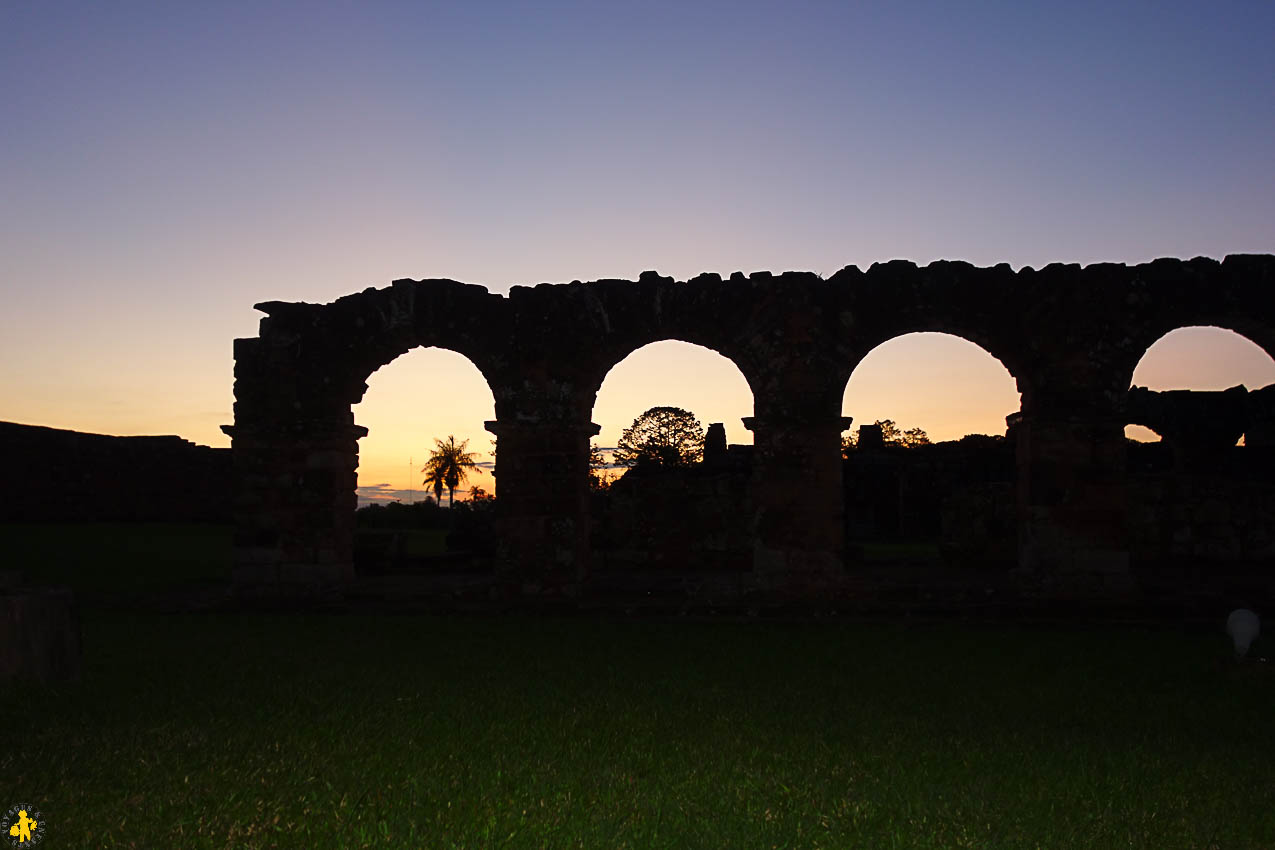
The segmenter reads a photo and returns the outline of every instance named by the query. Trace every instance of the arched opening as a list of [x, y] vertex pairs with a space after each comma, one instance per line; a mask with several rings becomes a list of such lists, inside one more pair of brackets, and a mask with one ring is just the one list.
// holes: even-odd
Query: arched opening
[[[594, 472], [607, 480], [593, 483], [591, 498], [593, 569], [595, 581], [617, 576], [641, 574], [648, 585], [657, 575], [685, 577], [686, 572], [723, 571], [745, 572], [751, 568], [752, 546], [748, 528], [752, 435], [741, 422], [753, 412], [753, 395], [746, 379], [734, 362], [709, 348], [668, 339], [637, 348], [608, 372], [597, 394], [591, 418], [601, 429], [594, 442], [604, 466]], [[693, 460], [645, 463], [619, 453], [624, 433], [652, 407], [678, 408], [693, 415], [706, 439]], [[628, 446], [641, 442], [643, 434], [632, 434]]]
[[894, 569], [904, 564], [935, 563], [941, 559], [969, 567], [1005, 569], [1016, 564], [1015, 445], [1007, 436], [1007, 417], [1021, 408], [1021, 395], [1007, 367], [981, 347], [956, 335], [921, 331], [896, 337], [875, 347], [856, 366], [843, 393], [842, 415], [853, 417], [852, 433], [843, 441], [847, 560]]
[[[1146, 350], [1133, 372], [1131, 387], [1140, 387], [1156, 392], [1182, 391], [1219, 392], [1241, 384], [1251, 391], [1275, 383], [1275, 360], [1254, 342], [1234, 331], [1217, 327], [1192, 326], [1177, 329], [1164, 335]], [[1125, 437], [1138, 442], [1160, 442], [1163, 436], [1144, 425], [1129, 423], [1125, 429]]]
[[[491, 573], [491, 503], [496, 491], [492, 439], [482, 424], [494, 418], [494, 397], [483, 375], [469, 359], [454, 351], [432, 347], [413, 349], [370, 375], [362, 401], [352, 407], [356, 423], [369, 431], [359, 442], [358, 497], [355, 543], [355, 570], [361, 574], [410, 573]], [[430, 460], [454, 445], [466, 456], [454, 490], [446, 486], [448, 475], [429, 475]]]
[[1275, 464], [1259, 430], [1265, 393], [1254, 392], [1275, 383], [1275, 362], [1265, 350], [1239, 333], [1218, 327], [1192, 326], [1170, 331], [1148, 348], [1132, 373], [1127, 415], [1131, 561], [1145, 586], [1206, 580], [1216, 589], [1231, 582], [1243, 585], [1245, 573], [1259, 571], [1275, 549], [1270, 537], [1269, 518], [1275, 510]]

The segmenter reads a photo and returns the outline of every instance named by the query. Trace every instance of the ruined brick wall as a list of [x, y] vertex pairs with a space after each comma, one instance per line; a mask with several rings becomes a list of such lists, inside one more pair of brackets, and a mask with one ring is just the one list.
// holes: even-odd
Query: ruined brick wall
[[229, 521], [232, 483], [231, 450], [196, 445], [177, 436], [120, 437], [4, 422], [0, 422], [0, 469], [4, 477], [0, 487], [0, 521]]
[[940, 554], [945, 562], [957, 566], [993, 570], [1011, 570], [1017, 563], [1017, 538], [1014, 483], [1006, 481], [973, 482], [946, 494], [940, 508]]
[[848, 539], [929, 541], [938, 540], [944, 533], [942, 517], [945, 502], [954, 499], [959, 500], [963, 491], [993, 482], [1010, 484], [1016, 477], [1014, 444], [1002, 438], [974, 435], [963, 439], [910, 448], [888, 445], [879, 448], [854, 450], [844, 462], [844, 488]]
[[595, 569], [662, 569], [749, 570], [752, 565], [752, 542], [748, 526], [751, 509], [749, 494], [749, 468], [738, 464], [723, 468], [701, 464], [694, 467], [626, 473], [605, 492], [595, 495], [592, 539]]
[[[853, 453], [846, 463], [847, 538], [860, 541], [939, 540], [944, 559], [952, 563], [1007, 568], [1014, 566], [1016, 539], [1012, 444], [987, 442], [947, 443], [912, 449], [896, 447]], [[1165, 443], [1128, 443], [1129, 548], [1132, 560], [1145, 567], [1183, 561], [1237, 565], [1271, 562], [1275, 553], [1275, 449], [1263, 447], [1233, 447], [1201, 459]]]
[[[1275, 448], [1234, 447], [1222, 453], [1206, 466], [1181, 469], [1168, 447], [1154, 444], [1146, 447], [1133, 447], [1133, 451], [1159, 462], [1142, 462], [1132, 470], [1129, 478], [1131, 554], [1135, 563], [1149, 565], [1187, 561], [1236, 564], [1271, 563], [1275, 556], [1275, 528], [1270, 519], [1275, 516]], [[1161, 449], [1157, 459], [1151, 449]]]
[[[1147, 349], [1169, 331], [1198, 324], [1230, 328], [1275, 355], [1275, 256], [1234, 254], [1222, 261], [1162, 259], [1134, 266], [1053, 264], [1037, 269], [938, 261], [921, 268], [904, 260], [843, 269], [825, 279], [811, 272], [703, 274], [682, 282], [648, 271], [637, 278], [511, 288], [507, 297], [451, 280], [402, 280], [323, 304], [264, 302], [259, 336], [235, 342], [235, 424], [229, 428], [236, 456], [236, 579], [264, 584], [341, 582], [352, 577], [352, 541], [359, 428], [351, 415], [374, 371], [417, 345], [448, 348], [470, 359], [487, 380], [495, 401], [495, 419], [485, 425], [499, 439], [498, 574], [509, 594], [574, 596], [587, 581], [590, 565], [589, 438], [599, 430], [590, 420], [597, 393], [611, 368], [647, 343], [675, 339], [710, 348], [735, 363], [753, 392], [753, 415], [744, 418], [755, 442], [747, 531], [758, 586], [817, 597], [846, 576], [841, 433], [851, 424], [840, 412], [846, 383], [857, 364], [881, 343], [913, 332], [945, 332], [973, 341], [1006, 366], [1021, 392], [1014, 489], [1020, 574], [1044, 592], [1122, 592], [1128, 585], [1130, 529], [1124, 436], [1132, 372]], [[1255, 435], [1269, 440], [1272, 404], [1265, 399], [1255, 415]]]

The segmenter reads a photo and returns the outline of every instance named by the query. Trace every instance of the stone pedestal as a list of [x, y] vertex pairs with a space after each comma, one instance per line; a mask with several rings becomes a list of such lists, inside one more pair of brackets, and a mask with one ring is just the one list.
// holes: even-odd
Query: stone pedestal
[[802, 594], [813, 593], [837, 581], [845, 574], [841, 439], [841, 433], [850, 426], [851, 418], [839, 417], [808, 421], [789, 417], [745, 417], [742, 424], [754, 433], [753, 500], [754, 572], [761, 587]]
[[1122, 425], [1117, 421], [1070, 421], [1025, 415], [1017, 426], [1019, 553], [1019, 568], [1015, 571], [1027, 591], [1061, 597], [1109, 596], [1130, 590], [1128, 515], [1128, 498], [1125, 471], [1126, 450]]
[[496, 465], [497, 581], [511, 593], [534, 597], [575, 597], [588, 574], [589, 548], [589, 439], [600, 431], [597, 425], [587, 422], [501, 420], [484, 422], [485, 429], [497, 436]]
[[81, 678], [81, 641], [80, 626], [72, 592], [68, 588], [50, 587], [0, 589], [0, 688], [20, 687], [23, 680], [32, 680], [44, 683], [75, 682]]

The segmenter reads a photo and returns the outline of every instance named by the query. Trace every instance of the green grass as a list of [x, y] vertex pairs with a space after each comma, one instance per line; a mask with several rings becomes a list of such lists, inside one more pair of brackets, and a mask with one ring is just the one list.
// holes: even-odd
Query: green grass
[[179, 585], [208, 580], [229, 580], [233, 529], [230, 525], [162, 523], [29, 523], [25, 524], [0, 524], [0, 538], [5, 550], [4, 568], [22, 570], [26, 585], [61, 584], [82, 592], [122, 590]]
[[1250, 848], [1275, 846], [1272, 789], [1274, 676], [1238, 676], [1217, 664], [1226, 651], [1225, 637], [1125, 630], [1063, 631], [817, 624], [804, 625], [360, 616], [95, 616], [84, 621], [86, 677], [79, 686], [16, 689], [0, 697], [0, 777], [6, 803], [29, 801], [44, 813], [51, 847], [292, 848], [382, 847], [785, 848], [843, 847]]

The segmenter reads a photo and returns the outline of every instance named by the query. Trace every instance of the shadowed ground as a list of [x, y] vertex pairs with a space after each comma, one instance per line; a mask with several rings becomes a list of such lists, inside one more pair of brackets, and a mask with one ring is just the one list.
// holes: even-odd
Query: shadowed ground
[[38, 801], [58, 846], [305, 847], [1043, 847], [1263, 847], [1275, 840], [1267, 777], [1275, 750], [1268, 717], [1275, 681], [1261, 666], [1231, 664], [1225, 635], [1110, 628], [1065, 631], [1008, 627], [630, 622], [590, 618], [194, 615], [99, 615], [85, 617], [85, 678], [79, 686], [15, 691], [0, 698], [0, 722], [20, 744], [0, 754], [7, 785]]

